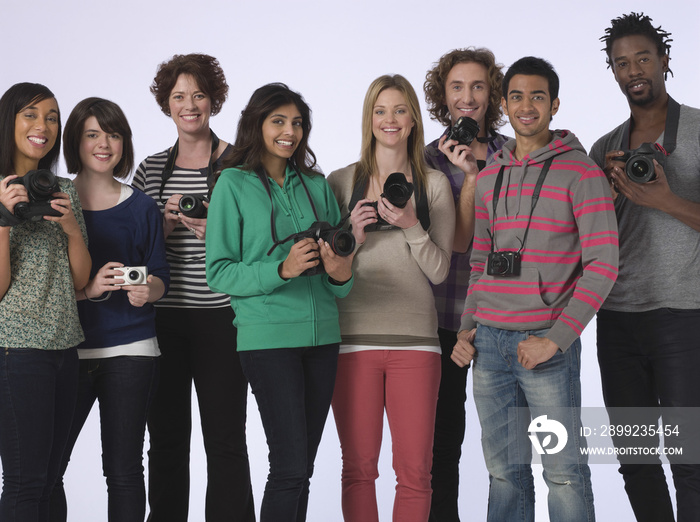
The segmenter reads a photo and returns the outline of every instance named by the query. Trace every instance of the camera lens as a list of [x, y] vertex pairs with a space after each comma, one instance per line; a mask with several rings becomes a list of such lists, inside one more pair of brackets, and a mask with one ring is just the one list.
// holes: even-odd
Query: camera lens
[[27, 174], [27, 190], [31, 198], [35, 200], [43, 200], [47, 199], [55, 192], [59, 190], [56, 177], [51, 171], [44, 169], [32, 171]]
[[337, 230], [332, 236], [328, 242], [335, 254], [344, 257], [350, 255], [354, 250], [356, 241], [353, 234], [345, 230]]
[[509, 267], [509, 263], [507, 258], [501, 255], [494, 255], [491, 260], [491, 269], [492, 273], [498, 275], [507, 273]]
[[408, 182], [404, 174], [399, 172], [391, 173], [385, 182], [382, 195], [393, 205], [399, 208], [404, 208], [410, 199], [414, 189], [413, 184]]
[[626, 168], [625, 168], [627, 176], [633, 181], [640, 183], [644, 183], [656, 178], [653, 163], [649, 157], [642, 155], [634, 155], [626, 163]]

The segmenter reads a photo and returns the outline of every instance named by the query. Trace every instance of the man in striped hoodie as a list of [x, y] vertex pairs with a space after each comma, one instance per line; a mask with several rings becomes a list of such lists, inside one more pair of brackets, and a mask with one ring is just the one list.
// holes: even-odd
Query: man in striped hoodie
[[588, 462], [579, 449], [586, 444], [580, 433], [580, 334], [597, 311], [616, 280], [618, 265], [617, 226], [611, 194], [605, 175], [587, 155], [577, 138], [567, 130], [549, 130], [550, 122], [559, 107], [557, 75], [549, 62], [528, 56], [515, 62], [504, 76], [502, 104], [516, 135], [495, 157], [495, 162], [478, 173], [475, 206], [476, 218], [470, 283], [458, 339], [451, 358], [460, 366], [473, 361], [474, 396], [482, 429], [482, 446], [490, 478], [488, 521], [534, 520], [534, 487], [530, 463], [532, 445], [542, 456], [545, 480], [549, 488], [549, 518], [558, 522], [595, 520]]

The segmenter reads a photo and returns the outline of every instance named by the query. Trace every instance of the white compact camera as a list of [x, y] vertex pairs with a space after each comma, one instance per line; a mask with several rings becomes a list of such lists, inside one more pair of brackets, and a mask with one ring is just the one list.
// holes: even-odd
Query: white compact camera
[[147, 284], [148, 271], [146, 266], [140, 266], [136, 267], [115, 267], [114, 270], [122, 272], [121, 278], [125, 281], [122, 283], [114, 283], [115, 286], [134, 285], [143, 285]]

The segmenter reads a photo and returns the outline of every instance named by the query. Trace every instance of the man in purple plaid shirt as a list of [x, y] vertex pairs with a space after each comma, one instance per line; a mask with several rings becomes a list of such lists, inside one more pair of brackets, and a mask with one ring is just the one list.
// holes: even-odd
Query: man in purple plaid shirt
[[[459, 522], [458, 507], [459, 463], [465, 431], [465, 414], [467, 367], [460, 368], [449, 358], [456, 343], [470, 276], [470, 255], [474, 224], [474, 196], [477, 174], [508, 139], [495, 131], [503, 124], [501, 106], [503, 73], [492, 52], [483, 48], [456, 49], [444, 55], [427, 74], [424, 89], [429, 112], [432, 118], [447, 127], [443, 135], [425, 147], [426, 160], [429, 166], [443, 172], [450, 182], [456, 206], [456, 225], [450, 271], [444, 283], [433, 287], [439, 323], [438, 331], [442, 352], [442, 375], [437, 406], [434, 442], [432, 477], [433, 491], [430, 522]], [[470, 117], [478, 123], [480, 129], [475, 140], [468, 146], [446, 138], [447, 131], [462, 116]]]

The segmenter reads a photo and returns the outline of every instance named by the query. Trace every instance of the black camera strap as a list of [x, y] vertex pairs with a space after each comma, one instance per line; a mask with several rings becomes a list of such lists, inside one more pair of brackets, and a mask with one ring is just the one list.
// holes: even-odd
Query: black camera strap
[[[172, 175], [175, 168], [175, 162], [177, 158], [179, 150], [179, 137], [170, 151], [161, 175], [161, 183], [159, 193], [159, 198], [162, 200], [165, 185]], [[211, 189], [215, 172], [214, 166], [219, 162], [220, 157], [215, 161], [213, 161], [213, 156], [220, 144], [220, 140], [212, 130], [210, 130], [211, 138], [211, 153], [207, 167], [203, 169], [199, 169], [202, 174], [206, 175], [207, 179], [207, 186]]]
[[[271, 206], [270, 217], [271, 234], [273, 245], [267, 253], [269, 257], [276, 247], [290, 240], [295, 234], [295, 232], [279, 242], [277, 238], [275, 229], [274, 212], [274, 204], [268, 176], [263, 167], [255, 170], [256, 174], [263, 184], [270, 199]], [[303, 188], [307, 196], [314, 215], [315, 221], [320, 221], [317, 211], [310, 193], [303, 179], [303, 176], [293, 164], [293, 169], [298, 177]]]
[[[423, 187], [419, 194], [416, 194], [416, 214], [422, 227], [426, 231], [428, 231], [430, 224], [430, 219], [427, 195], [427, 187]], [[353, 185], [353, 190], [350, 201], [348, 205], [348, 211], [351, 212], [354, 208], [359, 200], [364, 198], [369, 184], [369, 179], [366, 179], [356, 184]]]
[[[533, 192], [531, 204], [531, 209], [521, 246], [517, 253], [521, 253], [524, 248], [534, 211], [538, 201], [543, 184], [553, 160], [553, 155], [545, 161], [540, 173]], [[503, 164], [498, 173], [493, 191], [492, 203], [493, 209], [493, 221], [492, 225], [493, 233], [489, 233], [491, 241], [491, 252], [495, 252], [495, 228], [497, 213], [497, 205], [500, 198], [500, 194], [503, 181], [505, 167]]]
[[[666, 156], [670, 155], [675, 150], [676, 146], [680, 112], [680, 104], [669, 95], [663, 142], [663, 146]], [[630, 143], [630, 131], [632, 124], [631, 116], [624, 125], [621, 147], [626, 150], [631, 148]]]
[[12, 213], [0, 202], [0, 227], [9, 227], [14, 226], [22, 222]]

